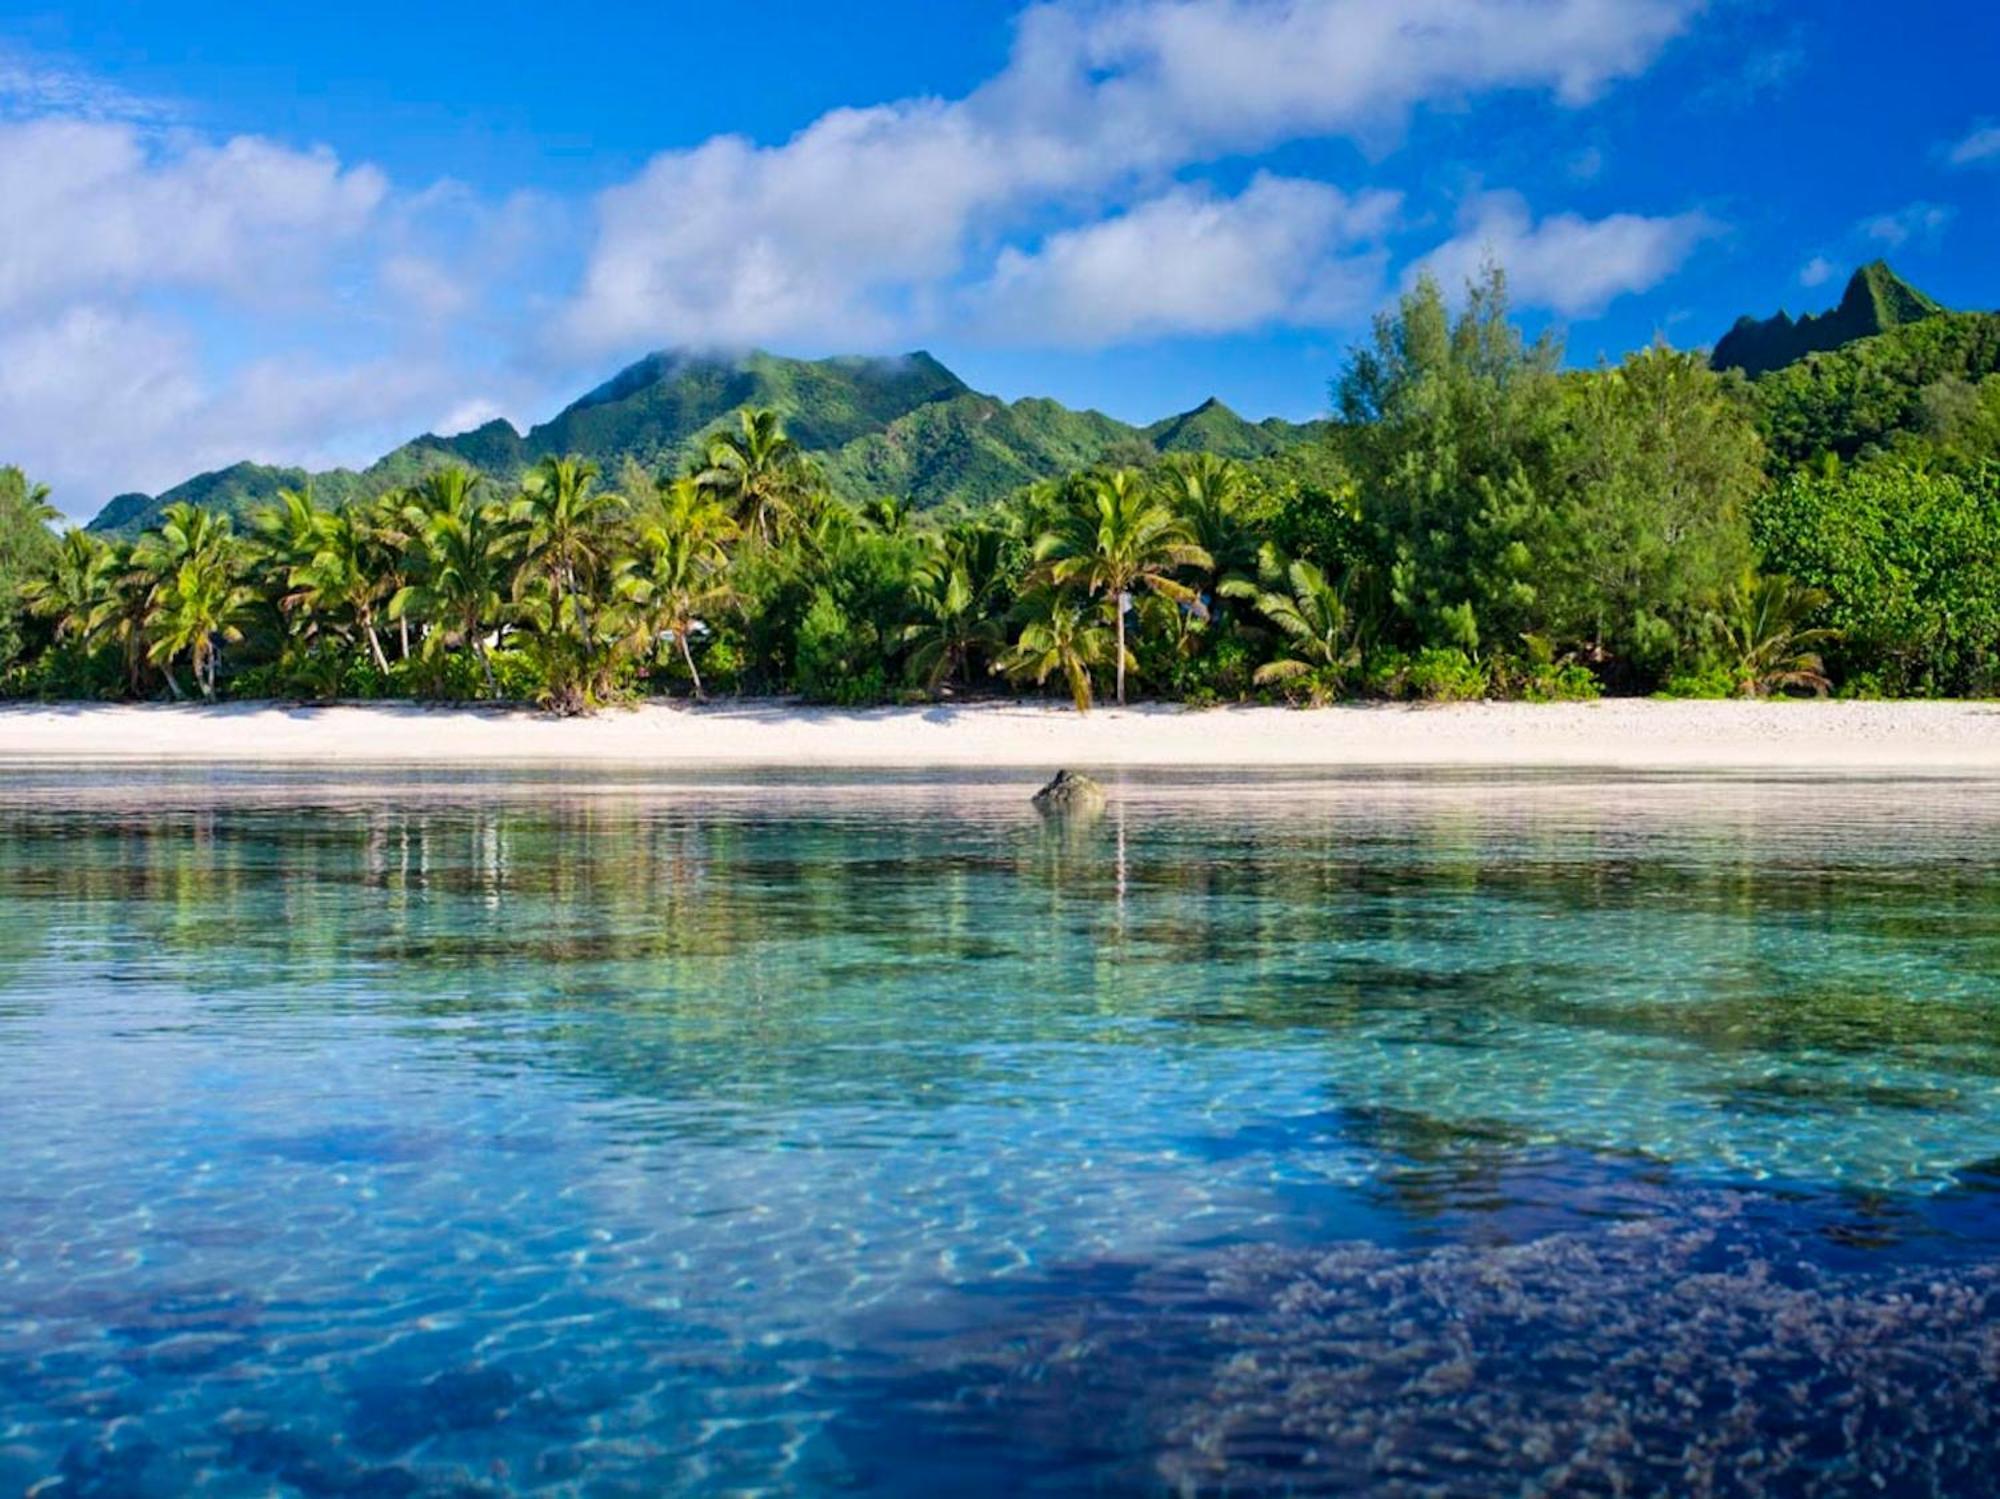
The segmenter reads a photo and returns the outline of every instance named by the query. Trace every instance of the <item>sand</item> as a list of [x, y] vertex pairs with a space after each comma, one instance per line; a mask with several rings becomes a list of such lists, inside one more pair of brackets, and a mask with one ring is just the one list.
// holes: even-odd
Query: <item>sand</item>
[[766, 701], [720, 703], [700, 708], [653, 705], [564, 721], [526, 710], [408, 705], [0, 705], [0, 767], [108, 760], [157, 764], [493, 765], [620, 764], [643, 766], [1111, 768], [1153, 766], [1569, 768], [1958, 773], [2000, 772], [2000, 703], [1688, 702], [1616, 700], [1588, 704], [1369, 705], [1305, 711], [1257, 707], [1198, 711], [1158, 705], [1080, 715], [1055, 705], [1003, 703], [845, 711]]

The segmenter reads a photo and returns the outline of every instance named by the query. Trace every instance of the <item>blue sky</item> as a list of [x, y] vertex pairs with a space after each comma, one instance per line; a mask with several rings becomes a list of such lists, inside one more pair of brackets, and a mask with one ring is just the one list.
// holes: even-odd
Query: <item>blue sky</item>
[[0, 3], [0, 460], [24, 462], [79, 516], [119, 489], [155, 489], [239, 457], [302, 463], [364, 462], [406, 436], [504, 414], [525, 426], [648, 348], [756, 345], [799, 354], [928, 347], [977, 386], [1151, 419], [1217, 394], [1251, 416], [1317, 414], [1343, 351], [1421, 267], [1456, 280], [1491, 252], [1509, 268], [1524, 317], [1564, 328], [1573, 361], [1616, 355], [1659, 334], [1685, 346], [1711, 343], [1738, 311], [1827, 306], [1852, 267], [1878, 254], [1953, 305], [2000, 306], [1990, 247], [2000, 226], [2000, 7], [1919, 0], [1899, 6], [1764, 0], [1067, 0], [730, 7], [457, 5]]

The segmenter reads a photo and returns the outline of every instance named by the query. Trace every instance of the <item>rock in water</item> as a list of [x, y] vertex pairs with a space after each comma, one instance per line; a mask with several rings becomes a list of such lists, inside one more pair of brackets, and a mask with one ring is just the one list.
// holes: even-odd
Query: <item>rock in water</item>
[[1106, 798], [1103, 789], [1091, 778], [1061, 769], [1051, 781], [1035, 794], [1033, 801], [1038, 808], [1047, 812], [1095, 812], [1104, 809]]

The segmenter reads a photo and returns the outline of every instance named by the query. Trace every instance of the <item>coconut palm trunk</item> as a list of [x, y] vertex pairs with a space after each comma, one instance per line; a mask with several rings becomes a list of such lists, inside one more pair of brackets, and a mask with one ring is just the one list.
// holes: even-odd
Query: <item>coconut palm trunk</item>
[[1126, 677], [1126, 612], [1124, 591], [1120, 590], [1114, 593], [1114, 608], [1116, 616], [1116, 703], [1122, 708], [1126, 703], [1125, 681]]
[[694, 698], [698, 702], [705, 701], [705, 691], [690, 649], [689, 631], [684, 628], [677, 631], [681, 651], [692, 681]]
[[363, 627], [372, 656], [379, 670], [386, 676], [389, 670], [389, 665], [371, 615], [363, 618]]

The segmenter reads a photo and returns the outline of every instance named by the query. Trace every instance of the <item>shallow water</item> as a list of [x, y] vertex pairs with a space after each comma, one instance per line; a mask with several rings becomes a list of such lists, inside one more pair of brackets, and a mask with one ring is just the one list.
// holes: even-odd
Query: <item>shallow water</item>
[[0, 1493], [235, 1494], [1175, 1491], [1574, 1492], [1837, 1492], [1875, 1472], [1922, 1493], [1992, 1469], [1984, 1382], [2000, 1375], [1992, 1269], [2000, 1260], [2000, 783], [1574, 777], [1129, 777], [1095, 823], [1044, 823], [1013, 778], [169, 775], [0, 770]]

